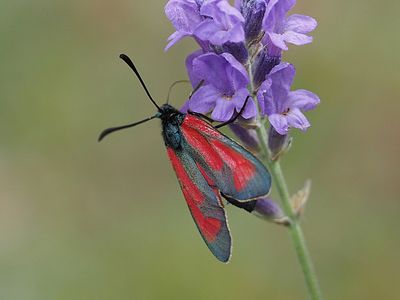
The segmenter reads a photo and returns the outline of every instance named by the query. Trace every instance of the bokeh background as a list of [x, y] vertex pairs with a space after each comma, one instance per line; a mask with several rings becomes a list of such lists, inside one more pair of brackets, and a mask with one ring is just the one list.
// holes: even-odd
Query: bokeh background
[[[164, 54], [165, 39], [174, 31], [163, 13], [164, 1], [121, 1], [1, 0], [0, 8], [0, 299], [286, 299], [306, 299], [302, 276], [286, 229], [265, 222], [234, 208], [227, 208], [234, 239], [233, 261], [227, 266], [217, 262], [204, 245], [192, 221], [165, 152], [157, 120], [114, 135], [100, 144], [96, 142], [97, 135], [103, 128], [141, 119], [154, 113], [154, 109], [127, 67], [117, 57], [122, 51], [132, 56], [155, 97], [162, 103], [173, 80], [186, 79], [184, 58], [196, 46], [188, 39]], [[399, 1], [325, 1], [301, 0], [294, 11], [313, 16], [320, 22], [312, 45], [292, 47], [284, 58], [297, 66], [296, 88], [305, 88], [317, 93], [323, 101], [317, 110], [307, 114], [313, 125], [307, 134], [294, 132], [295, 140], [292, 150], [284, 159], [283, 166], [293, 193], [308, 178], [313, 179], [313, 190], [303, 223], [326, 299], [400, 299], [399, 168], [399, 128], [400, 39], [397, 31], [400, 26]], [[188, 86], [179, 86], [172, 95], [172, 103], [180, 107], [190, 90]]]

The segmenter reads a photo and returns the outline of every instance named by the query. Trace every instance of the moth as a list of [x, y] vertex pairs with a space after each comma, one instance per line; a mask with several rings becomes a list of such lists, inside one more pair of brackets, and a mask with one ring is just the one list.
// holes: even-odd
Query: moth
[[99, 141], [111, 133], [123, 129], [133, 127], [156, 118], [161, 119], [162, 135], [167, 151], [168, 156], [175, 172], [188, 207], [196, 225], [205, 243], [215, 257], [222, 262], [228, 262], [232, 252], [232, 241], [223, 201], [223, 197], [231, 203], [245, 203], [266, 195], [270, 192], [271, 182], [270, 174], [264, 165], [251, 153], [236, 142], [222, 133], [217, 129], [234, 121], [239, 114], [230, 121], [214, 126], [210, 122], [208, 117], [193, 112], [183, 113], [167, 103], [160, 106], [153, 99], [135, 66], [128, 56], [121, 54], [120, 58], [125, 61], [137, 77], [150, 100], [157, 109], [156, 114], [141, 121], [126, 125], [106, 129], [99, 135]]

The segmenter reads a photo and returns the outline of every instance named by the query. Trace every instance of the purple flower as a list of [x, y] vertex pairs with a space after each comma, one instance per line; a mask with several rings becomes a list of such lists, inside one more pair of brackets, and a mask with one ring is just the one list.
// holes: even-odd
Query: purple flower
[[291, 43], [297, 45], [303, 45], [312, 42], [313, 38], [306, 35], [308, 33], [312, 31], [316, 28], [317, 24], [316, 20], [311, 17], [297, 14], [286, 17], [287, 12], [295, 5], [296, 0], [270, 0], [267, 6], [267, 10], [265, 18], [264, 17], [263, 28], [266, 33], [264, 40], [265, 43], [271, 47], [275, 47], [279, 49], [286, 50], [288, 49], [286, 43]]
[[201, 40], [209, 42], [214, 45], [222, 45], [228, 42], [237, 43], [244, 41], [244, 34], [243, 25], [244, 19], [238, 10], [230, 5], [228, 1], [220, 0], [212, 0], [204, 2], [200, 9], [200, 15], [207, 17], [198, 27], [197, 25], [194, 35]]
[[172, 46], [179, 41], [184, 37], [188, 36], [192, 36], [195, 29], [204, 19], [200, 14], [201, 2], [194, 0], [170, 0], [165, 7], [165, 13], [174, 26], [176, 30], [168, 39], [168, 44], [165, 49], [166, 51]]
[[[191, 111], [202, 113], [208, 113], [212, 111], [211, 117], [217, 121], [226, 121], [231, 119], [235, 112], [239, 112], [242, 108], [249, 93], [247, 86], [249, 82], [248, 76], [245, 69], [231, 54], [227, 53], [219, 55], [212, 53], [202, 54], [198, 51], [188, 57], [186, 63], [190, 79], [194, 87], [198, 85], [203, 79], [203, 85], [196, 91], [188, 101], [187, 106]], [[247, 102], [246, 106], [242, 114], [243, 118], [248, 119], [256, 116], [256, 107], [251, 97]]]
[[295, 69], [293, 65], [286, 63], [281, 63], [272, 69], [266, 80], [261, 85], [257, 95], [262, 114], [267, 115], [271, 124], [279, 134], [283, 135], [287, 134], [290, 127], [298, 128], [304, 131], [311, 125], [301, 111], [313, 110], [320, 101], [317, 95], [306, 90], [289, 91], [295, 74]]

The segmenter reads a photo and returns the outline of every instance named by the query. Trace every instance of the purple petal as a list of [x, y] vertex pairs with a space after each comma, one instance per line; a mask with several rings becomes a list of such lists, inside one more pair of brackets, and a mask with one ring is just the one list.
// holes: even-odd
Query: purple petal
[[282, 113], [288, 108], [287, 101], [287, 97], [291, 87], [295, 74], [295, 70], [294, 66], [288, 63], [281, 63], [272, 69], [268, 77], [272, 80], [271, 91], [271, 99], [275, 104], [275, 109], [274, 113]]
[[283, 35], [281, 34], [269, 32], [267, 32], [267, 36], [268, 36], [271, 43], [277, 47], [283, 50], [288, 50], [288, 48], [285, 43], [285, 39]]
[[198, 57], [193, 60], [193, 73], [196, 74], [197, 78], [204, 80], [206, 84], [211, 84], [221, 91], [221, 94], [228, 93], [232, 90], [231, 84], [227, 76], [226, 70], [229, 65], [225, 58], [214, 53], [207, 53]]
[[236, 23], [227, 33], [228, 37], [228, 41], [234, 43], [238, 43], [244, 41], [245, 37], [244, 31], [243, 27], [241, 23]]
[[310, 43], [313, 41], [313, 37], [308, 36], [304, 34], [299, 33], [292, 31], [286, 31], [283, 35], [283, 37], [284, 41], [295, 45], [302, 45]]
[[170, 0], [165, 7], [165, 13], [176, 29], [178, 31], [182, 31], [188, 33], [192, 33], [195, 27], [203, 21], [203, 17], [200, 15], [198, 6], [195, 1], [185, 0]]
[[234, 7], [240, 11], [241, 6], [243, 1], [241, 0], [235, 0], [234, 3]]
[[267, 0], [267, 5], [265, 15], [268, 16], [271, 11], [275, 6], [279, 0], [269, 0], [268, 2]]
[[193, 67], [191, 71], [191, 77], [195, 77], [196, 79], [205, 80], [205, 84], [211, 84], [217, 88], [223, 95], [229, 96], [233, 96], [236, 90], [247, 86], [249, 80], [245, 69], [231, 54], [227, 53], [220, 55], [213, 53], [207, 53], [197, 57], [193, 61]]
[[164, 51], [166, 51], [171, 47], [178, 42], [183, 38], [187, 36], [188, 36], [188, 34], [183, 32], [177, 31], [175, 32], [169, 36], [167, 40], [168, 42], [167, 46], [164, 49]]
[[284, 135], [286, 135], [287, 134], [289, 129], [289, 125], [287, 120], [286, 117], [280, 114], [271, 114], [273, 115], [268, 116], [269, 121], [271, 124], [279, 134]]
[[293, 127], [298, 128], [304, 131], [309, 127], [310, 127], [310, 124], [306, 118], [300, 110], [301, 109], [294, 108], [292, 109], [290, 109], [286, 116], [287, 122], [289, 125], [289, 126]]
[[192, 96], [188, 101], [188, 106], [190, 111], [201, 113], [207, 113], [211, 111], [215, 105], [215, 103], [220, 95], [218, 90], [214, 87], [211, 85], [207, 85], [199, 88]]
[[276, 113], [278, 113], [277, 108], [275, 104], [272, 100], [272, 93], [271, 89], [272, 81], [271, 79], [266, 79], [261, 85], [257, 93], [257, 99], [260, 106], [262, 116], [263, 115], [270, 115]]
[[168, 39], [169, 43], [165, 48], [165, 52], [167, 50], [184, 37], [192, 35], [194, 29], [203, 21], [203, 17], [199, 14], [199, 8], [197, 3], [191, 0], [170, 0], [165, 7], [165, 13], [175, 27], [176, 32], [171, 35]]
[[220, 31], [220, 27], [211, 19], [202, 22], [194, 31], [194, 35], [200, 39], [205, 41], [209, 41], [214, 44], [211, 40], [212, 37], [214, 37], [215, 33]]
[[227, 1], [219, 0], [211, 0], [202, 5], [200, 12], [203, 16], [209, 17], [209, 19], [203, 22], [195, 31], [195, 35], [199, 37], [200, 39], [209, 41], [215, 45], [222, 45], [227, 42], [238, 43], [244, 40], [244, 31], [241, 24], [244, 22], [244, 18], [237, 9], [231, 6]]
[[314, 18], [307, 16], [298, 14], [294, 14], [289, 16], [286, 20], [285, 29], [285, 31], [293, 31], [299, 33], [305, 34], [310, 32], [314, 30], [317, 26], [317, 22]]
[[278, 11], [282, 15], [286, 15], [287, 12], [293, 8], [296, 3], [296, 0], [278, 0], [274, 6], [274, 9]]
[[[244, 66], [230, 54], [228, 53], [224, 53], [220, 55], [230, 64], [227, 67], [227, 78], [231, 83], [233, 87], [234, 90], [236, 90], [247, 86], [249, 82], [248, 74]], [[233, 69], [234, 70], [229, 70], [229, 69]]]
[[228, 42], [237, 43], [244, 41], [244, 31], [240, 22], [236, 24], [231, 28], [227, 30], [225, 28], [221, 27], [216, 23], [212, 20], [205, 21], [197, 27], [194, 33], [197, 37], [203, 40], [209, 41], [211, 44], [215, 45], [220, 46]]
[[234, 103], [230, 100], [221, 97], [217, 99], [215, 108], [214, 109], [211, 115], [211, 118], [217, 121], [223, 122], [231, 119], [233, 115], [235, 107]]
[[290, 63], [286, 62], [281, 62], [281, 63], [274, 67], [273, 68], [270, 73], [270, 75], [271, 75], [285, 69], [289, 67]]
[[289, 63], [283, 62], [273, 68], [272, 69], [269, 75], [269, 77], [273, 80], [273, 84], [276, 85], [282, 86], [285, 90], [289, 91], [293, 81], [296, 71], [294, 66], [293, 65]]
[[193, 68], [193, 63], [195, 59], [205, 53], [201, 50], [197, 50], [189, 55], [186, 59], [185, 63], [188, 75], [190, 80], [193, 87], [194, 88], [197, 86], [202, 79], [199, 75], [199, 74], [194, 71]]
[[244, 18], [236, 8], [231, 6], [228, 1], [218, 0], [212, 0], [207, 2], [201, 7], [200, 12], [202, 15], [210, 17], [225, 27], [228, 27], [238, 22], [244, 22]]
[[299, 90], [289, 92], [287, 102], [288, 106], [294, 108], [298, 108], [302, 110], [307, 111], [315, 108], [320, 102], [320, 101], [319, 97], [315, 94], [309, 91], [303, 89], [299, 89]]
[[271, 0], [267, 6], [263, 23], [263, 27], [266, 32], [283, 33], [283, 26], [285, 22], [285, 17], [288, 11], [293, 7], [297, 0]]
[[208, 40], [209, 40], [211, 44], [215, 45], [220, 46], [230, 41], [230, 33], [224, 30], [220, 30], [220, 28], [218, 28], [213, 34], [209, 36]]

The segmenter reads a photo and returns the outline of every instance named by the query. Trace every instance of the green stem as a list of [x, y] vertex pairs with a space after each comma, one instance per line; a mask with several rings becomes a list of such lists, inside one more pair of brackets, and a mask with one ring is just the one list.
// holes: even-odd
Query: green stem
[[290, 221], [289, 229], [298, 259], [301, 266], [306, 283], [310, 299], [313, 300], [322, 300], [322, 296], [320, 291], [318, 282], [308, 250], [304, 236], [297, 217], [290, 202], [290, 195], [280, 164], [279, 160], [273, 161], [269, 160], [268, 135], [265, 127], [262, 123], [257, 131], [261, 144], [263, 152], [263, 157], [269, 168], [281, 199], [283, 209]]

